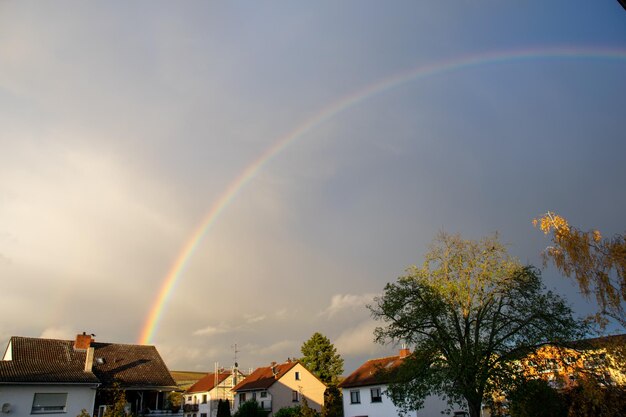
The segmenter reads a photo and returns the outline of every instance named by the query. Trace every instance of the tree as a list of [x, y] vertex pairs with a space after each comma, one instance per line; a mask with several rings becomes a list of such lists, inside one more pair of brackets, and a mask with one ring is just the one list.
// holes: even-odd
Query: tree
[[309, 406], [306, 397], [302, 396], [302, 400], [301, 401], [299, 417], [320, 417], [320, 413], [318, 412], [314, 409]]
[[249, 400], [240, 405], [239, 409], [234, 413], [233, 417], [267, 417], [267, 412], [260, 408], [259, 404], [254, 400]]
[[523, 355], [548, 342], [558, 343], [580, 337], [583, 328], [572, 316], [572, 311], [560, 297], [544, 289], [537, 269], [523, 265], [510, 257], [495, 235], [478, 241], [464, 240], [460, 236], [440, 233], [433, 243], [421, 267], [412, 267], [394, 283], [387, 283], [383, 293], [369, 307], [375, 319], [383, 321], [386, 325], [375, 330], [375, 337], [378, 342], [407, 343], [414, 351], [396, 370], [395, 381], [389, 385], [388, 394], [402, 413], [421, 408], [424, 398], [430, 394], [440, 394], [453, 403], [467, 403], [471, 417], [479, 417], [483, 400], [503, 391], [524, 372], [515, 362]]
[[129, 405], [126, 400], [126, 396], [125, 392], [116, 381], [108, 393], [108, 405], [104, 413], [104, 417], [127, 417], [128, 415]]
[[171, 391], [173, 392], [168, 393], [166, 398], [166, 408], [167, 408], [176, 413], [180, 410], [183, 401], [183, 397], [182, 393], [175, 391]]
[[300, 412], [301, 406], [299, 405], [295, 405], [297, 406], [288, 407], [284, 407], [280, 409], [276, 412], [274, 417], [298, 417], [300, 416]]
[[568, 413], [565, 400], [556, 389], [552, 388], [547, 382], [542, 379], [532, 379], [530, 380], [523, 380], [508, 394], [509, 406], [509, 413], [511, 417], [566, 417]]
[[341, 392], [336, 385], [329, 385], [325, 392], [324, 397], [324, 402], [321, 413], [322, 417], [343, 417], [343, 401]]
[[217, 413], [216, 417], [231, 417], [230, 408], [230, 404], [228, 400], [226, 400], [220, 399], [218, 402]]
[[599, 230], [591, 230], [586, 232], [569, 225], [566, 219], [553, 212], [548, 212], [544, 216], [533, 220], [534, 226], [540, 228], [546, 235], [550, 235], [552, 244], [543, 253], [544, 265], [551, 261], [561, 273], [568, 277], [576, 280], [582, 293], [588, 297], [592, 295], [596, 298], [600, 310], [597, 318], [612, 318], [626, 328], [626, 312], [624, 306], [626, 302], [626, 235], [616, 235], [611, 238], [603, 238]]
[[343, 373], [343, 360], [336, 350], [334, 346], [328, 338], [316, 331], [308, 341], [304, 342], [301, 348], [303, 356], [300, 360], [303, 366], [319, 378], [323, 382], [327, 384], [336, 382], [338, 377]]

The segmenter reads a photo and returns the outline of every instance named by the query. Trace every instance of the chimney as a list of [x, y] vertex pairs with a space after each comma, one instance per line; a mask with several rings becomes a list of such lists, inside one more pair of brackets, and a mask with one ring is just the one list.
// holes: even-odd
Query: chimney
[[399, 352], [399, 358], [402, 359], [406, 358], [407, 357], [411, 354], [410, 349], [407, 348], [406, 345], [403, 345]]
[[84, 371], [87, 372], [92, 372], [94, 355], [94, 349], [93, 347], [89, 347], [86, 352], [86, 358]]
[[87, 335], [84, 331], [81, 336], [81, 334], [76, 335], [76, 339], [74, 345], [74, 349], [77, 350], [87, 350], [91, 345], [92, 339], [92, 335]]

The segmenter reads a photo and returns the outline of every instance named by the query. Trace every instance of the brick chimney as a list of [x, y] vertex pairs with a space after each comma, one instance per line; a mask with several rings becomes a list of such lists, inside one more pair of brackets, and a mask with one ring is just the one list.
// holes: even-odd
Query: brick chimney
[[81, 336], [81, 334], [76, 335], [76, 339], [74, 345], [74, 349], [77, 350], [87, 350], [91, 345], [92, 339], [92, 335], [87, 335], [84, 331]]
[[410, 349], [409, 349], [404, 346], [400, 349], [399, 354], [399, 358], [402, 359], [407, 357], [411, 354]]

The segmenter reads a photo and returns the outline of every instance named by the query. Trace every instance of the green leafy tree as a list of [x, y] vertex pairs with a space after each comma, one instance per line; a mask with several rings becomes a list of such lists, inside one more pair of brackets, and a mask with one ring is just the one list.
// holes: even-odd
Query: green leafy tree
[[306, 397], [303, 396], [301, 401], [299, 417], [320, 417], [320, 413], [318, 412], [314, 409], [309, 406]]
[[127, 417], [128, 415], [127, 409], [128, 405], [126, 398], [125, 392], [118, 383], [115, 383], [112, 388], [109, 392], [109, 403], [104, 414], [104, 417]]
[[170, 409], [170, 410], [174, 412], [178, 412], [180, 409], [182, 405], [183, 399], [183, 395], [179, 392], [173, 391], [167, 394], [166, 407]]
[[267, 417], [267, 412], [260, 408], [259, 404], [254, 400], [249, 400], [240, 405], [239, 409], [235, 413], [232, 417]]
[[530, 380], [523, 380], [508, 394], [509, 410], [510, 417], [567, 417], [568, 411], [564, 397], [559, 394], [557, 390], [553, 388], [545, 381], [541, 379], [534, 379]]
[[423, 399], [430, 394], [444, 395], [452, 403], [466, 403], [471, 417], [478, 417], [484, 400], [501, 392], [524, 373], [515, 362], [525, 354], [548, 342], [557, 343], [581, 337], [584, 328], [573, 318], [571, 308], [558, 296], [545, 290], [537, 270], [531, 267], [525, 267], [510, 257], [495, 235], [478, 241], [464, 240], [460, 236], [441, 233], [434, 241], [421, 267], [412, 267], [394, 283], [387, 284], [382, 295], [376, 298], [370, 308], [374, 318], [387, 324], [375, 330], [376, 340], [380, 342], [406, 343], [413, 348], [413, 353], [398, 367], [395, 382], [390, 384], [388, 394], [403, 413], [423, 407]]
[[82, 409], [80, 413], [77, 417], [91, 417], [91, 415], [86, 409]]
[[602, 324], [607, 324], [601, 318], [609, 318], [614, 320], [626, 329], [626, 235], [616, 235], [611, 238], [604, 238], [598, 230], [583, 231], [570, 225], [566, 219], [553, 212], [548, 212], [544, 216], [533, 220], [533, 224], [551, 237], [551, 245], [543, 252], [544, 264], [553, 263], [559, 271], [568, 277], [576, 280], [582, 293], [588, 297], [594, 295], [599, 307], [599, 311], [596, 317]]
[[218, 404], [217, 413], [217, 417], [231, 417], [230, 408], [230, 404], [228, 400], [219, 399]]
[[284, 407], [280, 409], [276, 412], [274, 416], [277, 417], [298, 417], [300, 416], [300, 412], [301, 406], [299, 405], [295, 405], [297, 406], [288, 407]]
[[301, 350], [303, 356], [300, 360], [300, 363], [320, 379], [323, 383], [332, 383], [336, 382], [338, 377], [343, 373], [343, 360], [336, 350], [336, 349], [329, 339], [320, 333], [316, 331], [309, 340], [303, 343]]
[[324, 396], [324, 402], [321, 413], [322, 417], [343, 417], [343, 401], [341, 392], [336, 385], [330, 385], [326, 390]]
[[626, 415], [626, 395], [623, 388], [617, 385], [605, 386], [599, 383], [593, 378], [583, 378], [577, 385], [565, 391], [565, 401], [569, 406], [568, 417], [622, 417]]

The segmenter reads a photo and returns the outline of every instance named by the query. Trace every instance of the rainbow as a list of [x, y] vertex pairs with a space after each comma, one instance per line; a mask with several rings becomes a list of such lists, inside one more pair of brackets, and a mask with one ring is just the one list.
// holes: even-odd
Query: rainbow
[[363, 101], [408, 82], [478, 66], [516, 61], [543, 59], [612, 59], [626, 61], [626, 50], [622, 49], [567, 47], [552, 47], [554, 48], [531, 49], [512, 52], [493, 52], [460, 57], [416, 67], [403, 71], [353, 92], [331, 103], [291, 131], [278, 139], [232, 181], [210, 208], [207, 214], [193, 232], [180, 251], [164, 280], [142, 328], [138, 343], [143, 344], [151, 344], [158, 328], [161, 317], [170, 298], [189, 260], [194, 254], [201, 240], [220, 215], [239, 193], [256, 175], [260, 169], [296, 140], [337, 115]]

